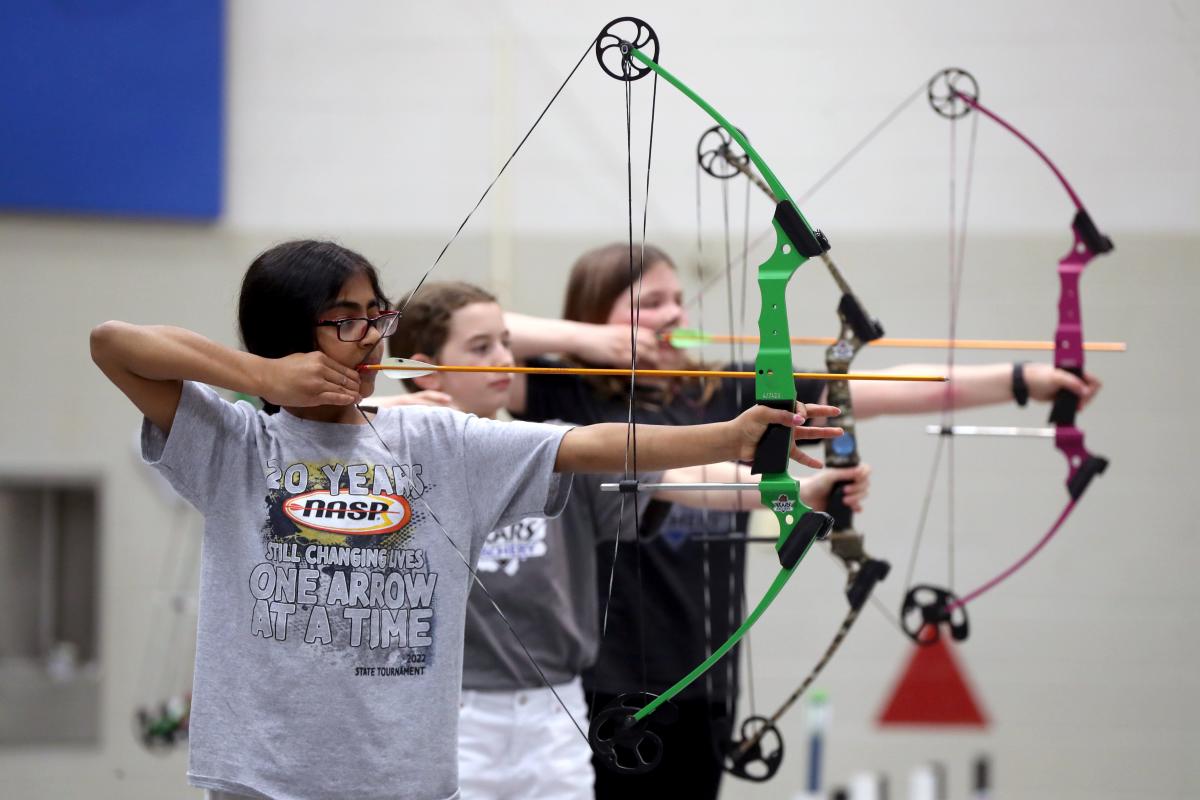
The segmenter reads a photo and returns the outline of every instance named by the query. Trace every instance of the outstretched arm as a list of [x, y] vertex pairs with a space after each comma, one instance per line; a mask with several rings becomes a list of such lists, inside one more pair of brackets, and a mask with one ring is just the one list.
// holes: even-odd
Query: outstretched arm
[[[793, 428], [794, 440], [806, 440], [835, 438], [843, 433], [841, 428], [803, 426], [807, 416], [831, 417], [841, 413], [836, 407], [813, 404], [797, 404], [797, 413], [757, 405], [730, 421], [690, 426], [637, 425], [638, 468], [653, 471], [733, 460], [752, 460], [756, 446], [771, 423]], [[555, 470], [560, 472], [613, 473], [622, 471], [626, 467], [628, 427], [622, 423], [603, 423], [573, 429], [566, 434], [557, 454]], [[790, 458], [808, 466], [820, 468], [822, 462], [802, 452], [794, 442]]]
[[[850, 468], [825, 468], [816, 474], [799, 480], [801, 499], [811, 508], [821, 511], [825, 510], [832, 487], [839, 481], [847, 481], [844, 499], [853, 511], [860, 512], [869, 488], [870, 467], [863, 464]], [[761, 501], [759, 491], [750, 489], [735, 491], [677, 491], [667, 488], [654, 491], [654, 499], [707, 510], [742, 511], [758, 508]], [[753, 475], [750, 465], [730, 462], [672, 469], [663, 473], [662, 482], [670, 484], [705, 483], [756, 483], [759, 476]]]
[[[957, 365], [949, 372], [949, 384], [884, 382], [855, 382], [851, 387], [852, 402], [857, 418], [863, 419], [884, 414], [909, 414], [942, 411], [948, 391], [953, 409], [958, 409], [1012, 402], [1012, 363], [985, 365]], [[1031, 399], [1043, 402], [1051, 401], [1059, 389], [1067, 389], [1080, 397], [1082, 409], [1102, 387], [1096, 376], [1086, 372], [1083, 379], [1047, 364], [1027, 363], [1023, 368]], [[881, 371], [886, 372], [918, 374], [946, 374], [945, 365], [927, 364], [905, 364]]]
[[[589, 363], [603, 366], [628, 367], [631, 362], [630, 326], [624, 325], [592, 324], [505, 312], [505, 322], [510, 334], [510, 346], [514, 356], [518, 361], [549, 354], [559, 354], [574, 357]], [[652, 368], [657, 364], [658, 343], [651, 329], [640, 327], [635, 329], [640, 366]], [[508, 410], [518, 414], [526, 410], [526, 381], [524, 375], [514, 374], [509, 390]]]
[[[631, 359], [630, 327], [626, 324], [592, 324], [505, 312], [505, 322], [511, 337], [510, 346], [515, 358], [521, 360], [545, 354], [556, 353], [573, 356], [597, 365], [627, 366]], [[644, 356], [652, 361], [659, 343], [650, 328], [638, 327], [636, 333], [639, 361]]]

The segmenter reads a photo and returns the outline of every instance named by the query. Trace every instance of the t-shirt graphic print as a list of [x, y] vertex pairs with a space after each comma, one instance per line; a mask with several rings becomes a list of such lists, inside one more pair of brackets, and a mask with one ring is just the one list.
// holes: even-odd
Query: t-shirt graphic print
[[512, 576], [517, 574], [523, 562], [530, 559], [543, 558], [547, 555], [547, 523], [544, 517], [529, 518], [489, 533], [482, 547], [477, 568], [479, 572], [502, 572], [507, 575]]
[[414, 532], [427, 515], [423, 497], [434, 488], [422, 482], [423, 466], [301, 462], [282, 466], [270, 460], [267, 472], [266, 520], [263, 527], [264, 560], [253, 567], [247, 584], [254, 603], [250, 627], [252, 636], [331, 650], [330, 656], [354, 663], [356, 677], [422, 675], [433, 654], [435, 627], [433, 602], [438, 578], [427, 549], [414, 542]]

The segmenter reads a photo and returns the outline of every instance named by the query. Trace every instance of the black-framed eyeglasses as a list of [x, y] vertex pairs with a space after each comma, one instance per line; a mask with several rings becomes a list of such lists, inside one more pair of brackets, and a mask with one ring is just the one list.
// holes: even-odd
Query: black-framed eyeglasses
[[374, 328], [380, 333], [381, 338], [386, 338], [395, 332], [400, 316], [400, 311], [387, 311], [373, 318], [363, 317], [350, 317], [317, 322], [316, 327], [336, 327], [338, 339], [344, 342], [358, 342], [364, 339], [369, 329]]

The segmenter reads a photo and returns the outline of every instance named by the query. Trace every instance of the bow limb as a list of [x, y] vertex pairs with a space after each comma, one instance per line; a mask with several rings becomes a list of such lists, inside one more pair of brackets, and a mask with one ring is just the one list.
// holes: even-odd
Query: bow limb
[[629, 55], [672, 85], [709, 115], [743, 150], [764, 180], [774, 200], [781, 205], [786, 203], [790, 210], [786, 222], [787, 234], [780, 232], [780, 211], [776, 212], [777, 251], [779, 246], [778, 238], [785, 236], [793, 247], [802, 253], [793, 270], [806, 260], [827, 250], [828, 246], [823, 246], [819, 232], [813, 229], [796, 206], [788, 192], [743, 133], [711, 105], [675, 76], [638, 49], [630, 48]]
[[[1092, 259], [1115, 249], [1111, 239], [1099, 231], [1076, 191], [1060, 169], [1044, 151], [1026, 135], [1005, 119], [979, 102], [976, 95], [956, 89], [952, 75], [947, 80], [951, 96], [997, 124], [1027, 146], [1053, 174], [1069, 197], [1076, 210], [1071, 224], [1073, 239], [1072, 247], [1058, 262], [1060, 290], [1055, 338], [1054, 366], [1082, 377], [1085, 360], [1079, 284], [1083, 272]], [[1049, 421], [1056, 426], [1056, 447], [1062, 452], [1068, 463], [1067, 489], [1073, 502], [1081, 497], [1093, 478], [1107, 468], [1107, 460], [1091, 454], [1085, 447], [1083, 432], [1074, 424], [1079, 405], [1078, 396], [1061, 389], [1054, 401]]]
[[[1066, 192], [1076, 210], [1071, 226], [1073, 239], [1071, 248], [1059, 261], [1057, 269], [1060, 287], [1055, 337], [1054, 366], [1082, 377], [1085, 363], [1080, 287], [1083, 271], [1093, 259], [1115, 249], [1111, 239], [1099, 231], [1076, 191], [1060, 169], [1042, 149], [1012, 124], [979, 102], [977, 97], [951, 88], [954, 96], [966, 105], [997, 124], [1027, 146], [1050, 170]], [[1104, 472], [1108, 464], [1107, 459], [1090, 453], [1084, 443], [1084, 433], [1075, 425], [1080, 398], [1069, 391], [1060, 390], [1054, 401], [1049, 421], [1055, 425], [1056, 447], [1063, 453], [1068, 465], [1067, 486], [1070, 502], [1047, 536], [1054, 536], [1094, 477]], [[961, 601], [982, 593], [977, 590]], [[1025, 562], [1027, 557], [1020, 560], [1013, 570]]]

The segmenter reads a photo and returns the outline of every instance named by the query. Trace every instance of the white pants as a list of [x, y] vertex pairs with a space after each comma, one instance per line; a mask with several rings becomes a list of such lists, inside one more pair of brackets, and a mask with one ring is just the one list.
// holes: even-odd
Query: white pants
[[[461, 800], [593, 800], [594, 775], [589, 746], [549, 689], [490, 692], [463, 690], [460, 710], [458, 756]], [[587, 730], [586, 705], [580, 679], [554, 687], [573, 717]]]

